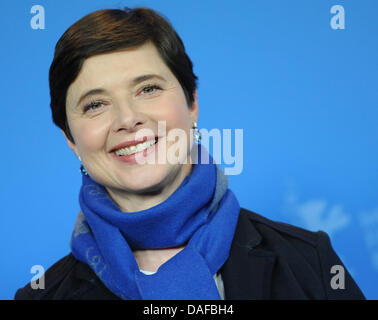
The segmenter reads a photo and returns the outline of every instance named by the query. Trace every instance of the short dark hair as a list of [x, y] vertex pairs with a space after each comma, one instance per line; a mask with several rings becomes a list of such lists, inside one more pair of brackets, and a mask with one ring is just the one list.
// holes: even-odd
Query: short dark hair
[[162, 15], [151, 9], [145, 8], [137, 8], [131, 9], [127, 7], [123, 9], [104, 9], [93, 12], [83, 17], [67, 29], [56, 44], [54, 56], [49, 72], [49, 80], [51, 101], [50, 105], [52, 112], [53, 122], [63, 130], [69, 140], [74, 141], [68, 125], [66, 111], [66, 97], [68, 88], [78, 75], [85, 59], [98, 54], [107, 53], [128, 48], [137, 47], [151, 41], [157, 49], [162, 59], [177, 79], [182, 87], [189, 107], [194, 101], [194, 93], [197, 87], [197, 77], [193, 71], [193, 65], [185, 50], [183, 42], [171, 25]]

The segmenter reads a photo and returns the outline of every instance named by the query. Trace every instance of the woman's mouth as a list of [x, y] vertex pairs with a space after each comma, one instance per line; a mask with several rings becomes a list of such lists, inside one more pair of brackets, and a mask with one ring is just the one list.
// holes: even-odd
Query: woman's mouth
[[156, 150], [158, 142], [158, 137], [130, 146], [121, 148], [114, 151], [112, 153], [115, 158], [121, 161], [126, 163], [133, 164], [138, 163], [143, 164], [145, 163], [145, 159], [148, 155]]
[[149, 148], [155, 144], [155, 142], [156, 144], [158, 139], [156, 136], [155, 139], [146, 141], [142, 143], [137, 144], [129, 147], [126, 147], [116, 150], [115, 153], [117, 156], [124, 156], [131, 155], [136, 153], [141, 152]]

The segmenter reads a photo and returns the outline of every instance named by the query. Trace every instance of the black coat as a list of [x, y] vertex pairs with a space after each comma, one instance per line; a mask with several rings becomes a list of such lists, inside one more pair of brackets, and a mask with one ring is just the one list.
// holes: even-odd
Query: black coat
[[[229, 257], [220, 270], [224, 285], [226, 299], [356, 299], [365, 299], [363, 294], [332, 248], [328, 235], [322, 231], [312, 232], [287, 224], [272, 221], [255, 213], [242, 208], [240, 214], [235, 235], [232, 244]], [[77, 260], [73, 255], [69, 254], [46, 271], [45, 276], [45, 289], [32, 289], [30, 283], [16, 292], [15, 299], [56, 300], [97, 300], [120, 299], [105, 287], [89, 266]], [[344, 288], [335, 288], [331, 283], [332, 277], [343, 275], [339, 272], [331, 273], [331, 268], [335, 265], [342, 266], [345, 271]]]

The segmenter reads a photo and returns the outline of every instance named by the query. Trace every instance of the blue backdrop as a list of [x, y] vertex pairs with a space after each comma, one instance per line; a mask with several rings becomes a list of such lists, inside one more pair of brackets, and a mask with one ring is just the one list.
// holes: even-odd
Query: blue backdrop
[[[297, 225], [312, 230], [323, 230], [329, 233], [334, 247], [367, 297], [371, 299], [378, 299], [378, 125], [377, 83], [378, 65], [378, 4], [376, 0], [292, 0], [260, 1], [182, 0], [119, 1], [105, 0], [20, 0], [0, 2], [1, 22], [0, 34], [1, 96], [0, 136], [2, 141], [0, 199], [1, 203], [0, 226], [0, 299], [12, 299], [16, 289], [25, 285], [32, 277], [30, 270], [33, 265], [41, 265], [46, 269], [69, 252], [69, 240], [78, 209], [78, 192], [81, 181], [78, 160], [68, 148], [60, 132], [52, 123], [49, 106], [48, 69], [52, 60], [56, 41], [71, 24], [89, 12], [105, 8], [147, 6], [157, 10], [168, 18], [181, 36], [194, 63], [194, 69], [199, 78], [199, 128], [244, 129], [244, 163], [242, 175], [229, 176], [231, 188], [238, 197], [242, 206], [273, 219]], [[30, 11], [34, 5], [43, 6], [45, 13], [44, 29], [33, 29], [31, 22], [36, 13]], [[345, 23], [342, 29], [341, 18], [336, 21], [330, 8], [336, 4], [344, 7]]]

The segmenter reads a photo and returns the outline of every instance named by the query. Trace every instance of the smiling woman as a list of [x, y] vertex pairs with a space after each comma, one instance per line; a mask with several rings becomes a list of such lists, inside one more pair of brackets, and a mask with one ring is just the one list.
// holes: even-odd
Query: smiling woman
[[[126, 9], [122, 10], [110, 9], [93, 12], [73, 24], [62, 36], [56, 45], [54, 59], [50, 68], [50, 90], [53, 121], [61, 130], [69, 147], [82, 163], [82, 183], [79, 198], [81, 208], [71, 237], [71, 253], [59, 261], [45, 273], [45, 290], [35, 291], [29, 284], [17, 291], [15, 299], [295, 299], [360, 299], [364, 296], [332, 248], [328, 236], [323, 232], [311, 232], [292, 226], [271, 221], [251, 211], [241, 208], [235, 195], [228, 187], [227, 177], [202, 145], [197, 125], [199, 112], [195, 76], [192, 63], [180, 38], [166, 19], [154, 11], [146, 8]], [[342, 273], [333, 276], [330, 271], [335, 264]], [[344, 290], [336, 290], [342, 281]]]
[[[181, 128], [189, 139], [192, 123], [198, 120], [198, 107], [196, 98], [189, 107], [183, 90], [178, 81], [160, 57], [155, 47], [150, 41], [138, 47], [116, 52], [92, 56], [85, 61], [78, 76], [68, 89], [66, 104], [67, 123], [75, 142], [74, 144], [67, 136], [68, 145], [81, 160], [91, 177], [106, 188], [110, 195], [123, 211], [140, 211], [155, 206], [170, 196], [192, 169], [188, 161], [184, 164], [158, 163], [158, 148], [165, 144], [167, 149], [176, 142], [167, 141], [167, 136], [158, 136], [158, 121], [165, 121], [167, 131], [176, 128]], [[138, 157], [155, 157], [156, 165], [151, 165], [147, 162], [143, 165], [136, 165]], [[141, 137], [141, 143], [137, 143], [136, 135], [142, 129], [151, 132], [150, 136]], [[185, 159], [191, 148], [189, 140], [179, 148], [186, 148]], [[144, 195], [152, 192], [157, 194], [153, 197]], [[150, 139], [143, 143], [143, 139]]]

